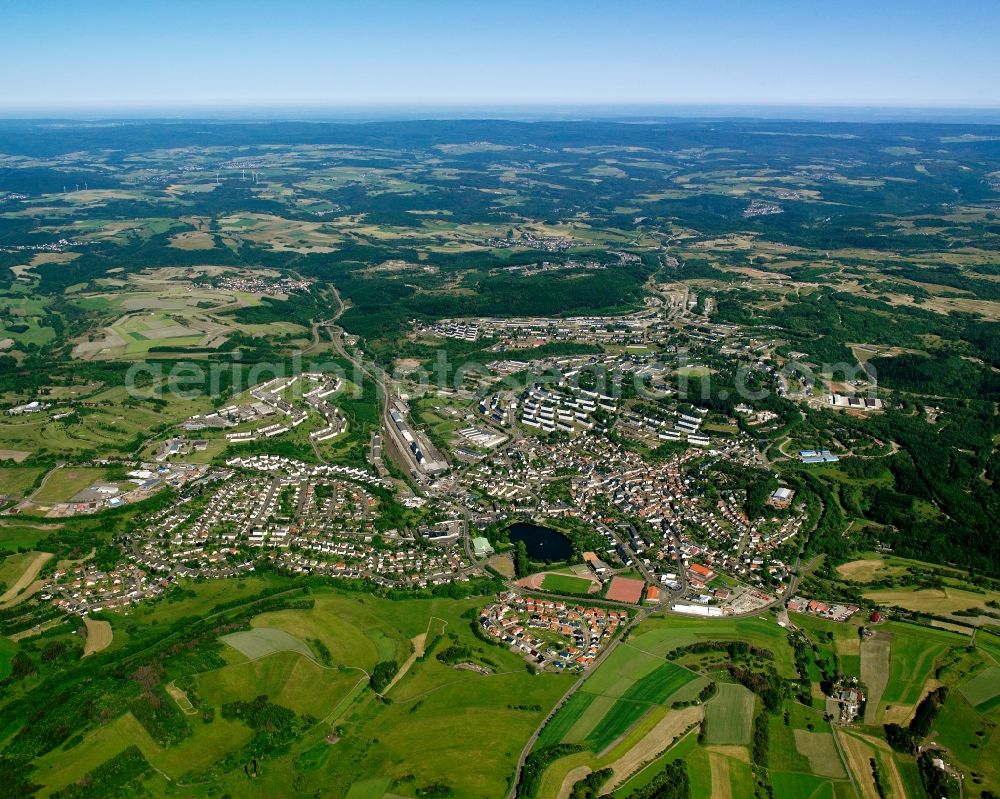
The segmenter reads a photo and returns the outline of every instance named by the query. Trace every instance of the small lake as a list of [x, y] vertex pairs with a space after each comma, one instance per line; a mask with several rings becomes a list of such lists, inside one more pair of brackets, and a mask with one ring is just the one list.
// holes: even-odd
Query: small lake
[[528, 556], [531, 560], [543, 562], [567, 561], [572, 556], [572, 548], [570, 540], [561, 533], [550, 528], [530, 523], [516, 522], [509, 529], [509, 540], [516, 545], [519, 541], [524, 541]]

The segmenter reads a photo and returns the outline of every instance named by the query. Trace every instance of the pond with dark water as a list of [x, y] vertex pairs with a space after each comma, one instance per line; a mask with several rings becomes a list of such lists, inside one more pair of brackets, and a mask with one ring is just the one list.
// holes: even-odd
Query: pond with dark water
[[516, 545], [519, 541], [524, 541], [528, 556], [532, 560], [542, 562], [555, 562], [568, 560], [572, 554], [572, 548], [571, 541], [563, 534], [553, 529], [531, 523], [516, 522], [509, 529], [509, 540]]

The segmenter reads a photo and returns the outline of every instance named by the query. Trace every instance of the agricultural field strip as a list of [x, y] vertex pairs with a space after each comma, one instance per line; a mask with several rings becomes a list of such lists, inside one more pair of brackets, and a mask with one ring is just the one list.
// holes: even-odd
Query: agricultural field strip
[[1000, 667], [990, 666], [980, 672], [960, 686], [959, 690], [972, 706], [981, 710], [986, 710], [992, 707], [992, 702], [1000, 693]]
[[47, 561], [54, 556], [50, 553], [41, 552], [36, 554], [32, 561], [28, 564], [20, 576], [0, 598], [0, 609], [16, 603], [20, 594], [33, 582], [44, 566]]

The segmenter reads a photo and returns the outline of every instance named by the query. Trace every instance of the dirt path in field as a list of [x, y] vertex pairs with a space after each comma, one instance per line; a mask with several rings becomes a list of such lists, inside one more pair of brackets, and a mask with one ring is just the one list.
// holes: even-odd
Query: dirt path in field
[[83, 619], [87, 632], [86, 642], [84, 650], [83, 658], [101, 651], [106, 648], [112, 643], [113, 637], [113, 631], [110, 623], [103, 620], [94, 620], [86, 616]]
[[590, 774], [592, 770], [586, 766], [580, 766], [570, 770], [564, 778], [557, 795], [556, 799], [569, 799], [574, 785], [578, 781], [584, 778]]
[[709, 752], [708, 755], [710, 767], [712, 788], [711, 799], [733, 799], [728, 759], [723, 755], [713, 752]]
[[417, 636], [412, 639], [413, 647], [413, 651], [407, 660], [405, 661], [391, 681], [381, 694], [383, 696], [387, 695], [397, 682], [406, 674], [418, 657], [422, 657], [424, 653], [427, 637], [432, 623], [436, 620], [447, 626], [447, 622], [436, 617], [431, 617], [428, 622], [427, 630], [423, 633]]
[[640, 741], [621, 757], [609, 765], [613, 772], [612, 777], [602, 790], [608, 792], [619, 786], [644, 765], [668, 749], [685, 730], [702, 719], [704, 711], [703, 706], [691, 706], [680, 710], [668, 712]]
[[866, 725], [875, 725], [882, 695], [888, 683], [891, 645], [891, 639], [888, 633], [880, 630], [870, 639], [863, 641], [860, 646], [861, 661], [860, 666], [860, 677], [868, 692], [864, 720]]
[[18, 579], [0, 598], [0, 609], [5, 609], [14, 605], [27, 598], [41, 588], [41, 581], [37, 586], [31, 585], [47, 561], [54, 556], [50, 553], [39, 553], [29, 565]]

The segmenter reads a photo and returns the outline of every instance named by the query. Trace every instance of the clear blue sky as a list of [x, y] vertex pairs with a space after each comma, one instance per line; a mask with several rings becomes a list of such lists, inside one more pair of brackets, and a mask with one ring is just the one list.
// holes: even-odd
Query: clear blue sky
[[996, 0], [610, 0], [326, 0], [196, 0], [0, 0], [0, 108], [29, 108], [216, 105], [543, 104], [617, 103], [1000, 106], [1000, 2]]

